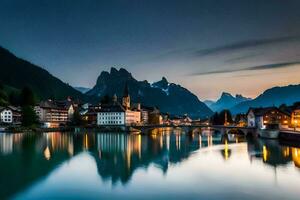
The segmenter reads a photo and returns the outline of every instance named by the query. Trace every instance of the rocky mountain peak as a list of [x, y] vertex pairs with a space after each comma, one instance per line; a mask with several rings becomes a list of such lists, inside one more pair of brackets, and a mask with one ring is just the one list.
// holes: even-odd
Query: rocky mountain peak
[[169, 84], [169, 83], [165, 77], [162, 77], [162, 79], [160, 81], [153, 83], [153, 86], [163, 89], [164, 89], [168, 88]]

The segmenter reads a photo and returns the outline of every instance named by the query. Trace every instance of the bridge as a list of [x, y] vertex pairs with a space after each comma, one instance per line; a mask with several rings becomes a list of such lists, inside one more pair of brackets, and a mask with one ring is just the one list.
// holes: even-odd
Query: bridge
[[143, 132], [146, 132], [153, 129], [162, 128], [170, 128], [174, 129], [179, 128], [183, 130], [184, 132], [189, 133], [200, 133], [204, 130], [214, 130], [218, 131], [222, 134], [227, 134], [233, 132], [238, 132], [245, 135], [257, 133], [256, 132], [257, 129], [254, 127], [243, 127], [235, 126], [215, 125], [170, 125], [164, 124], [162, 125], [141, 125], [131, 126], [132, 128], [137, 129]]

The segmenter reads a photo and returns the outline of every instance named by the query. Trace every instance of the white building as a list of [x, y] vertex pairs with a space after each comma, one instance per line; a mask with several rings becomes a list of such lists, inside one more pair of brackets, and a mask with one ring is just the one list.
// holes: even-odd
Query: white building
[[97, 125], [101, 126], [102, 125], [125, 125], [125, 111], [126, 111], [123, 107], [123, 106], [117, 103], [116, 103], [112, 105], [103, 105], [100, 110], [97, 114]]
[[1, 123], [13, 123], [13, 111], [11, 109], [2, 107], [0, 109], [0, 115], [1, 115], [0, 119]]

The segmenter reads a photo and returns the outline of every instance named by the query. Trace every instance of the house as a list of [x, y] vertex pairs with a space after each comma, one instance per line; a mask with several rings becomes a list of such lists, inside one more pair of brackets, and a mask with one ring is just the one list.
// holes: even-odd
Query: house
[[[151, 122], [156, 114], [160, 114], [159, 110], [156, 108], [154, 107], [144, 106], [145, 105], [141, 106], [141, 111], [140, 109], [141, 115], [141, 123], [144, 124], [149, 124], [150, 122], [150, 120], [151, 120]], [[152, 119], [148, 119], [150, 118], [150, 113], [151, 114], [151, 118]]]
[[0, 122], [5, 124], [9, 124], [13, 123], [13, 112], [10, 108], [6, 107], [0, 107]]
[[291, 127], [298, 128], [300, 128], [300, 106], [298, 106], [294, 108], [293, 109], [291, 113]]
[[171, 124], [176, 125], [190, 125], [192, 124], [192, 120], [186, 115], [182, 116], [174, 116], [170, 118]]
[[97, 113], [100, 112], [101, 106], [99, 105], [89, 105], [85, 104], [84, 106], [83, 104], [81, 111], [80, 110], [80, 114], [82, 117], [83, 121], [85, 121], [87, 125], [96, 125], [97, 123]]
[[282, 127], [288, 127], [290, 123], [291, 119], [290, 114], [276, 107], [269, 107], [261, 108], [263, 107], [259, 108], [249, 108], [249, 109], [247, 113], [247, 123], [248, 127], [256, 127], [262, 129], [266, 128], [267, 123], [268, 124], [277, 123]]
[[247, 125], [247, 115], [245, 114], [237, 114], [234, 119], [235, 125], [241, 127], [246, 127]]
[[291, 115], [291, 119], [289, 127], [292, 128], [299, 128], [300, 126], [300, 102], [297, 102], [295, 103], [291, 106], [282, 105], [281, 104], [280, 109], [290, 114]]
[[70, 122], [73, 116], [74, 112], [74, 108], [72, 103], [69, 99], [65, 101], [59, 101], [49, 100], [40, 102], [34, 109], [39, 118], [39, 122], [43, 123], [43, 126], [49, 128], [58, 127], [62, 125], [66, 125], [69, 121]]

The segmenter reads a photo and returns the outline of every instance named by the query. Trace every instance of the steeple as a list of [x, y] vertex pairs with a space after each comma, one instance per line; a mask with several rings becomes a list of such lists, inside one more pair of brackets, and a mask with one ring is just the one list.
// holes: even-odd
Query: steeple
[[129, 91], [127, 81], [124, 88], [123, 97], [128, 97], [129, 95]]
[[125, 109], [130, 109], [130, 98], [128, 86], [127, 82], [126, 82], [123, 95], [122, 101], [122, 105], [123, 105]]
[[117, 96], [118, 95], [114, 94], [112, 99], [113, 103], [116, 103], [117, 101]]

